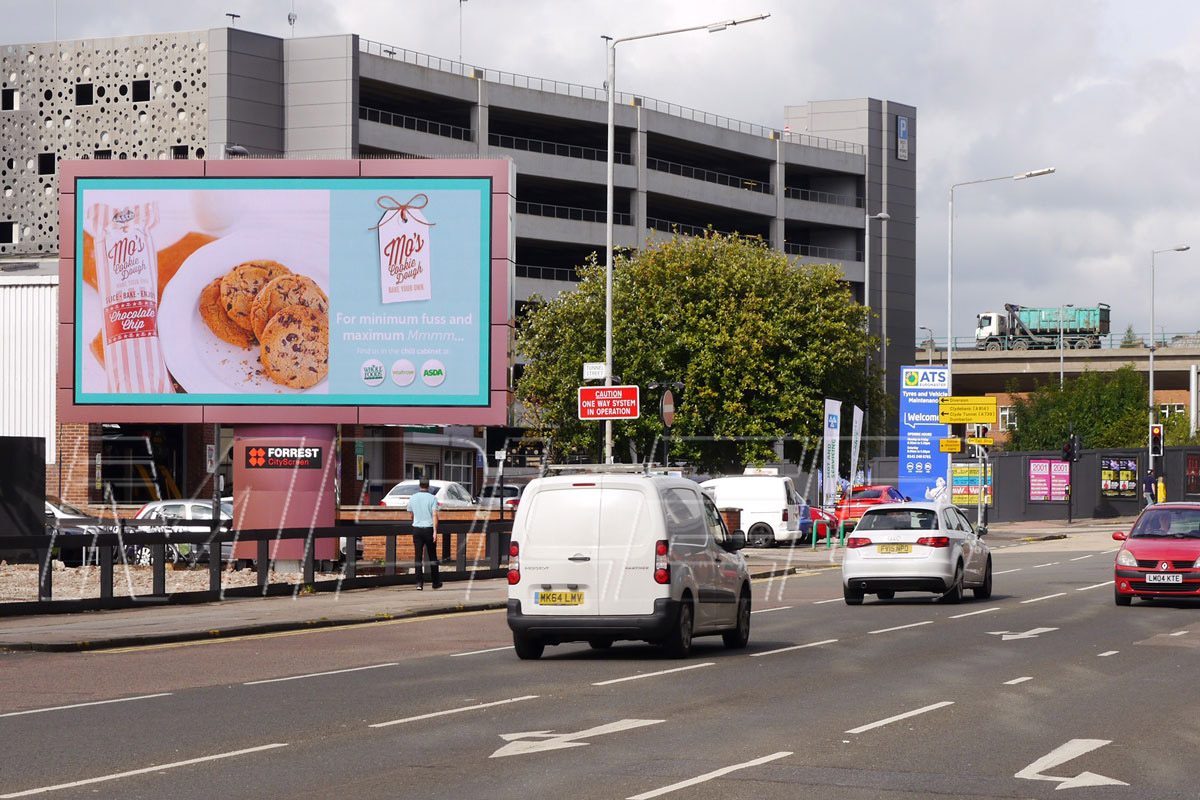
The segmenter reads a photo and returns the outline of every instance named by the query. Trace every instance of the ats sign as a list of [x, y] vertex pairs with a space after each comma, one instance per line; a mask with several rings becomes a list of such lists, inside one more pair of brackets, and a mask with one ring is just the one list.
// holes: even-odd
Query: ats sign
[[246, 467], [253, 469], [273, 468], [296, 469], [322, 469], [322, 447], [268, 447], [254, 446], [246, 449]]

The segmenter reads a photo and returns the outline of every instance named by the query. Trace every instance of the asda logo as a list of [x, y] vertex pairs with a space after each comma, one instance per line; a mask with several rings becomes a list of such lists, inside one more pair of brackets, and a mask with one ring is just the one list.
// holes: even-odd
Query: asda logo
[[445, 365], [437, 359], [429, 359], [421, 366], [421, 377], [424, 383], [431, 387], [436, 387], [442, 384], [446, 379]]

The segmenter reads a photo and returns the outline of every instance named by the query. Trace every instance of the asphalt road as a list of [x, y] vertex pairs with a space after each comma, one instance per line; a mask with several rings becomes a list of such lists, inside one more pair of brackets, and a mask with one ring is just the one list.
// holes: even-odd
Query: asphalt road
[[996, 578], [993, 598], [952, 606], [914, 595], [847, 608], [836, 569], [756, 583], [751, 644], [746, 651], [726, 651], [718, 638], [700, 639], [690, 660], [668, 661], [654, 647], [622, 643], [605, 652], [574, 644], [550, 648], [540, 662], [518, 661], [501, 612], [480, 612], [342, 628], [88, 653], [13, 653], [0, 655], [0, 796], [156, 798], [401, 797], [424, 798], [861, 798], [1196, 798], [1200, 793], [1200, 727], [1195, 708], [1200, 606], [1181, 602], [1112, 604], [1112, 540], [1096, 535], [1029, 544], [993, 538]]

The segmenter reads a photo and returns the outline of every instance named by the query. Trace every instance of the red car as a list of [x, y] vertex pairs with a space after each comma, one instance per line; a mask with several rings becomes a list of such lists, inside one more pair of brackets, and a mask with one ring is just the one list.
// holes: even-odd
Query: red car
[[1154, 504], [1143, 511], [1128, 534], [1119, 531], [1113, 534], [1113, 539], [1124, 543], [1117, 555], [1115, 569], [1115, 603], [1120, 606], [1129, 606], [1134, 597], [1146, 598], [1200, 597], [1200, 545], [1200, 503], [1176, 503]]
[[841, 499], [835, 509], [835, 516], [838, 521], [845, 520], [856, 524], [867, 509], [877, 505], [904, 502], [905, 499], [896, 488], [888, 485], [871, 485], [869, 486], [854, 486], [848, 498]]

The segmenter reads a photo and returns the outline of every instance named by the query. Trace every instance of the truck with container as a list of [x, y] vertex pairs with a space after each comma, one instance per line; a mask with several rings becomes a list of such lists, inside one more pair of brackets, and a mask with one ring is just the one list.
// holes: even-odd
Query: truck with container
[[1110, 306], [1103, 303], [1087, 307], [1074, 306], [1031, 307], [1005, 303], [1005, 312], [987, 311], [977, 315], [976, 349], [990, 351], [1040, 349], [1057, 349], [1061, 346], [1065, 349], [1091, 349], [1101, 347], [1102, 338], [1110, 333]]

